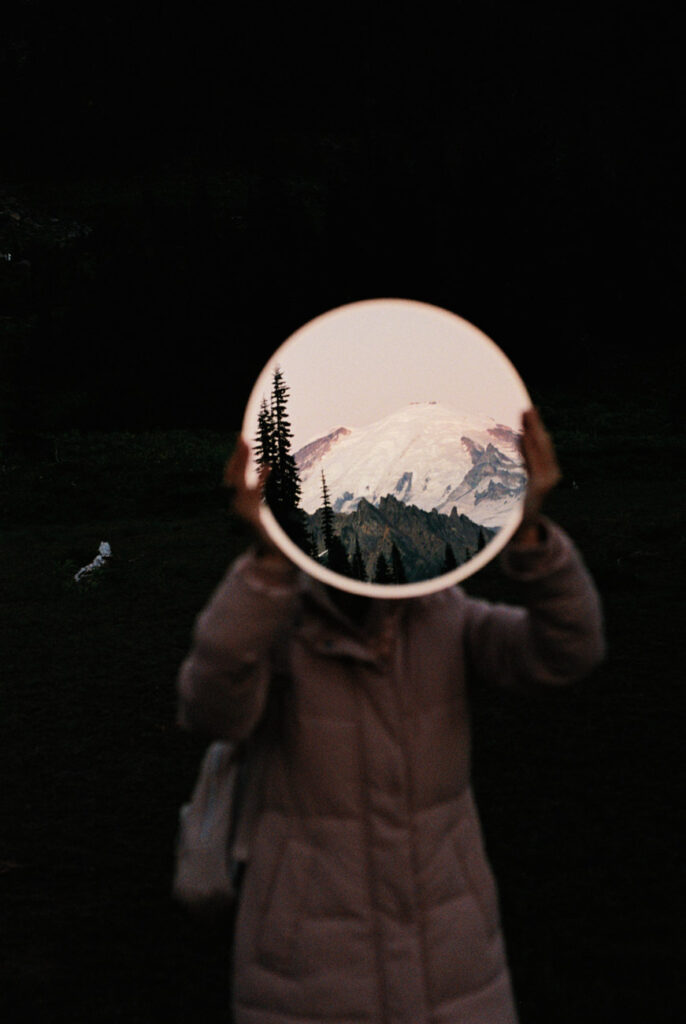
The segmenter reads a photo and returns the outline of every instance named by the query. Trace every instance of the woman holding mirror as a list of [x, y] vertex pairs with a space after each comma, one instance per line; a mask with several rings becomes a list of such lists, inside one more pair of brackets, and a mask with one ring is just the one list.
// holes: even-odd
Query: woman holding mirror
[[536, 412], [523, 415], [522, 448], [529, 480], [520, 523], [503, 552], [503, 569], [520, 586], [521, 602], [515, 608], [471, 599], [457, 586], [401, 601], [343, 595], [302, 573], [284, 556], [262, 524], [261, 483], [245, 480], [250, 448], [242, 440], [225, 471], [235, 511], [255, 529], [256, 545], [236, 562], [197, 621], [193, 647], [179, 674], [180, 723], [209, 735], [240, 742], [254, 733], [273, 699], [274, 680], [279, 680], [277, 725], [264, 740], [258, 807], [236, 922], [233, 990], [235, 1024], [291, 1024], [296, 1021], [390, 1024], [512, 1024], [517, 1020], [498, 912], [497, 891], [485, 852], [470, 783], [470, 748], [467, 683], [491, 682], [518, 688], [569, 683], [589, 673], [604, 655], [599, 598], [582, 560], [564, 531], [540, 515], [543, 502], [560, 477], [553, 445]]

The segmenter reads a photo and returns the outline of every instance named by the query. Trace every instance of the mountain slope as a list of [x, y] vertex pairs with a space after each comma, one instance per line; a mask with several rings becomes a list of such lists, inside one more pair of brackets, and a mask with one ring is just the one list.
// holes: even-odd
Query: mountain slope
[[441, 403], [413, 403], [370, 425], [360, 428], [339, 428], [301, 448], [295, 455], [302, 482], [302, 506], [308, 512], [314, 512], [321, 503], [321, 471], [325, 474], [332, 505], [336, 511], [352, 511], [364, 499], [375, 507], [388, 494], [401, 502], [428, 511], [434, 508], [447, 515], [454, 509], [476, 522], [495, 528], [503, 524], [524, 492], [526, 479], [518, 447], [518, 435], [514, 430], [493, 420], [461, 414]]
[[[406, 505], [392, 496], [386, 496], [375, 506], [362, 498], [354, 511], [334, 514], [334, 533], [340, 537], [347, 555], [351, 560], [358, 543], [368, 578], [372, 578], [378, 557], [381, 552], [390, 563], [391, 545], [395, 543], [400, 553], [408, 583], [435, 577], [444, 571], [446, 545], [450, 545], [457, 566], [467, 561], [495, 535], [495, 531], [480, 526], [453, 510], [448, 516], [433, 510], [428, 512], [411, 505]], [[325, 548], [321, 511], [308, 516], [308, 528], [314, 540], [316, 550], [322, 554]]]

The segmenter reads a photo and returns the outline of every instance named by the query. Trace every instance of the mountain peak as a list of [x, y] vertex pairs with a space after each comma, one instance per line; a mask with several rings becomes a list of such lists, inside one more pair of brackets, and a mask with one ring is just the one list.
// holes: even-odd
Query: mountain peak
[[343, 426], [339, 426], [323, 437], [317, 438], [300, 449], [295, 455], [295, 460], [301, 475], [321, 460], [334, 446], [341, 439], [351, 434], [351, 430]]
[[515, 430], [491, 418], [460, 412], [443, 403], [432, 401], [407, 403], [369, 426], [350, 428], [339, 427], [300, 449], [295, 456], [301, 475], [303, 509], [314, 512], [321, 505], [321, 473], [324, 472], [332, 505], [337, 512], [352, 511], [364, 500], [376, 508], [388, 495], [406, 506], [414, 506], [428, 512], [435, 508], [443, 514], [450, 514], [453, 508], [485, 525], [502, 525], [526, 483]]

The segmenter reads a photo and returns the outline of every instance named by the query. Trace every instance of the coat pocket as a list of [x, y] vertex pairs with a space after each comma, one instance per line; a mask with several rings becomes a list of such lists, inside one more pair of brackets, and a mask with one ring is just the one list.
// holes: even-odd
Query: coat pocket
[[258, 957], [266, 965], [286, 971], [295, 962], [301, 921], [306, 908], [307, 889], [311, 883], [311, 873], [312, 851], [302, 843], [289, 839], [276, 865], [262, 917], [258, 943]]

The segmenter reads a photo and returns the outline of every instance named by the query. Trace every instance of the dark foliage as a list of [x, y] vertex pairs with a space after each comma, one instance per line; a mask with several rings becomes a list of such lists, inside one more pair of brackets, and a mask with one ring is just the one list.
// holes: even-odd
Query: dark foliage
[[389, 567], [383, 552], [380, 552], [377, 558], [374, 570], [373, 582], [379, 584], [390, 584], [393, 582], [392, 577], [392, 573]]
[[[220, 477], [234, 437], [211, 433], [79, 434], [72, 431], [37, 456], [5, 462], [1, 508], [8, 554], [0, 568], [4, 605], [0, 623], [3, 779], [1, 806], [0, 874], [3, 927], [0, 931], [0, 1008], [6, 1021], [48, 1024], [60, 1019], [107, 1024], [181, 1024], [198, 1015], [218, 1021], [227, 1013], [228, 937], [194, 926], [170, 904], [169, 887], [178, 807], [189, 795], [204, 744], [175, 729], [174, 680], [196, 616], [232, 559], [250, 539], [226, 508]], [[608, 1021], [630, 1019], [638, 1009], [651, 1023], [670, 1024], [681, 1015], [682, 920], [674, 896], [681, 886], [682, 798], [676, 785], [682, 762], [682, 675], [673, 626], [684, 618], [684, 447], [646, 407], [598, 406], [590, 419], [552, 395], [542, 405], [551, 413], [565, 477], [548, 511], [569, 530], [598, 581], [605, 605], [610, 656], [594, 677], [568, 690], [525, 695], [473, 690], [474, 780], [491, 860], [499, 880], [505, 928], [522, 1024], [577, 1024], [603, 1010]], [[475, 596], [510, 602], [517, 594], [493, 564], [466, 583]], [[92, 559], [102, 539], [112, 543], [112, 559], [85, 589], [73, 583], [73, 573]], [[671, 502], [655, 499], [669, 479]]]
[[327, 567], [332, 571], [347, 577], [351, 577], [354, 575], [349, 558], [343, 545], [339, 537], [334, 534], [331, 539], [326, 560]]
[[669, 30], [676, 6], [650, 18], [609, 5], [586, 16], [578, 6], [524, 17], [514, 8], [461, 4], [453, 29], [405, 4], [386, 17], [362, 4], [348, 5], [344, 19], [320, 6], [316, 11], [202, 6], [202, 14], [163, 18], [154, 4], [60, 5], [36, 0], [9, 5], [0, 40], [0, 112], [3, 128], [3, 178], [0, 182], [0, 253], [12, 253], [12, 263], [0, 260], [1, 346], [2, 416], [21, 432], [66, 428], [238, 427], [251, 384], [276, 346], [313, 316], [350, 300], [392, 294], [431, 301], [466, 316], [500, 343], [534, 391], [559, 382], [588, 391], [591, 379], [627, 387], [639, 372], [665, 385], [660, 359], [684, 362], [679, 332], [682, 298], [683, 155], [678, 147], [683, 74], [678, 32]]
[[326, 553], [324, 557], [324, 564], [332, 571], [347, 577], [355, 576], [355, 571], [340, 537], [334, 531], [334, 513], [331, 505], [329, 493], [323, 469], [321, 474], [322, 488], [321, 523]]
[[266, 495], [270, 505], [277, 516], [281, 510], [292, 510], [299, 506], [301, 491], [299, 475], [292, 451], [292, 431], [288, 413], [288, 398], [290, 393], [281, 369], [277, 368], [274, 372], [272, 386], [270, 411], [271, 419], [271, 472], [267, 482]]
[[330, 550], [334, 535], [334, 515], [324, 472], [322, 469], [321, 476], [321, 490], [322, 494], [321, 517], [323, 537], [327, 550]]
[[443, 574], [451, 571], [457, 567], [457, 561], [450, 543], [446, 543], [445, 556], [443, 566]]
[[391, 570], [392, 582], [396, 584], [403, 584], [408, 582], [400, 552], [395, 542], [392, 542], [391, 549]]
[[291, 451], [292, 432], [287, 410], [289, 390], [281, 370], [277, 368], [274, 372], [269, 404], [265, 396], [262, 402], [258, 416], [257, 436], [253, 442], [257, 465], [271, 467], [266, 483], [264, 497], [279, 524], [291, 539], [308, 555], [313, 555], [313, 542], [307, 527], [307, 518], [300, 506], [301, 486], [297, 465]]
[[459, 554], [459, 565], [465, 564], [494, 535], [494, 531], [480, 526], [454, 510], [449, 516], [433, 510], [429, 512], [400, 502], [391, 495], [382, 498], [376, 507], [363, 498], [351, 513], [334, 513], [331, 507], [327, 489], [325, 493], [328, 507], [306, 517], [312, 535], [327, 547], [326, 536], [339, 537], [351, 566], [355, 561], [357, 551], [368, 576], [374, 579], [379, 555], [384, 554], [383, 564], [390, 583], [411, 582], [433, 578], [443, 572], [446, 545]]
[[368, 581], [368, 576], [360, 548], [359, 543], [359, 539], [356, 539], [355, 546], [351, 562], [351, 576], [355, 579], [364, 582]]
[[254, 446], [255, 458], [260, 467], [272, 467], [275, 461], [275, 448], [274, 425], [271, 412], [265, 397], [262, 402], [258, 416], [258, 431]]

